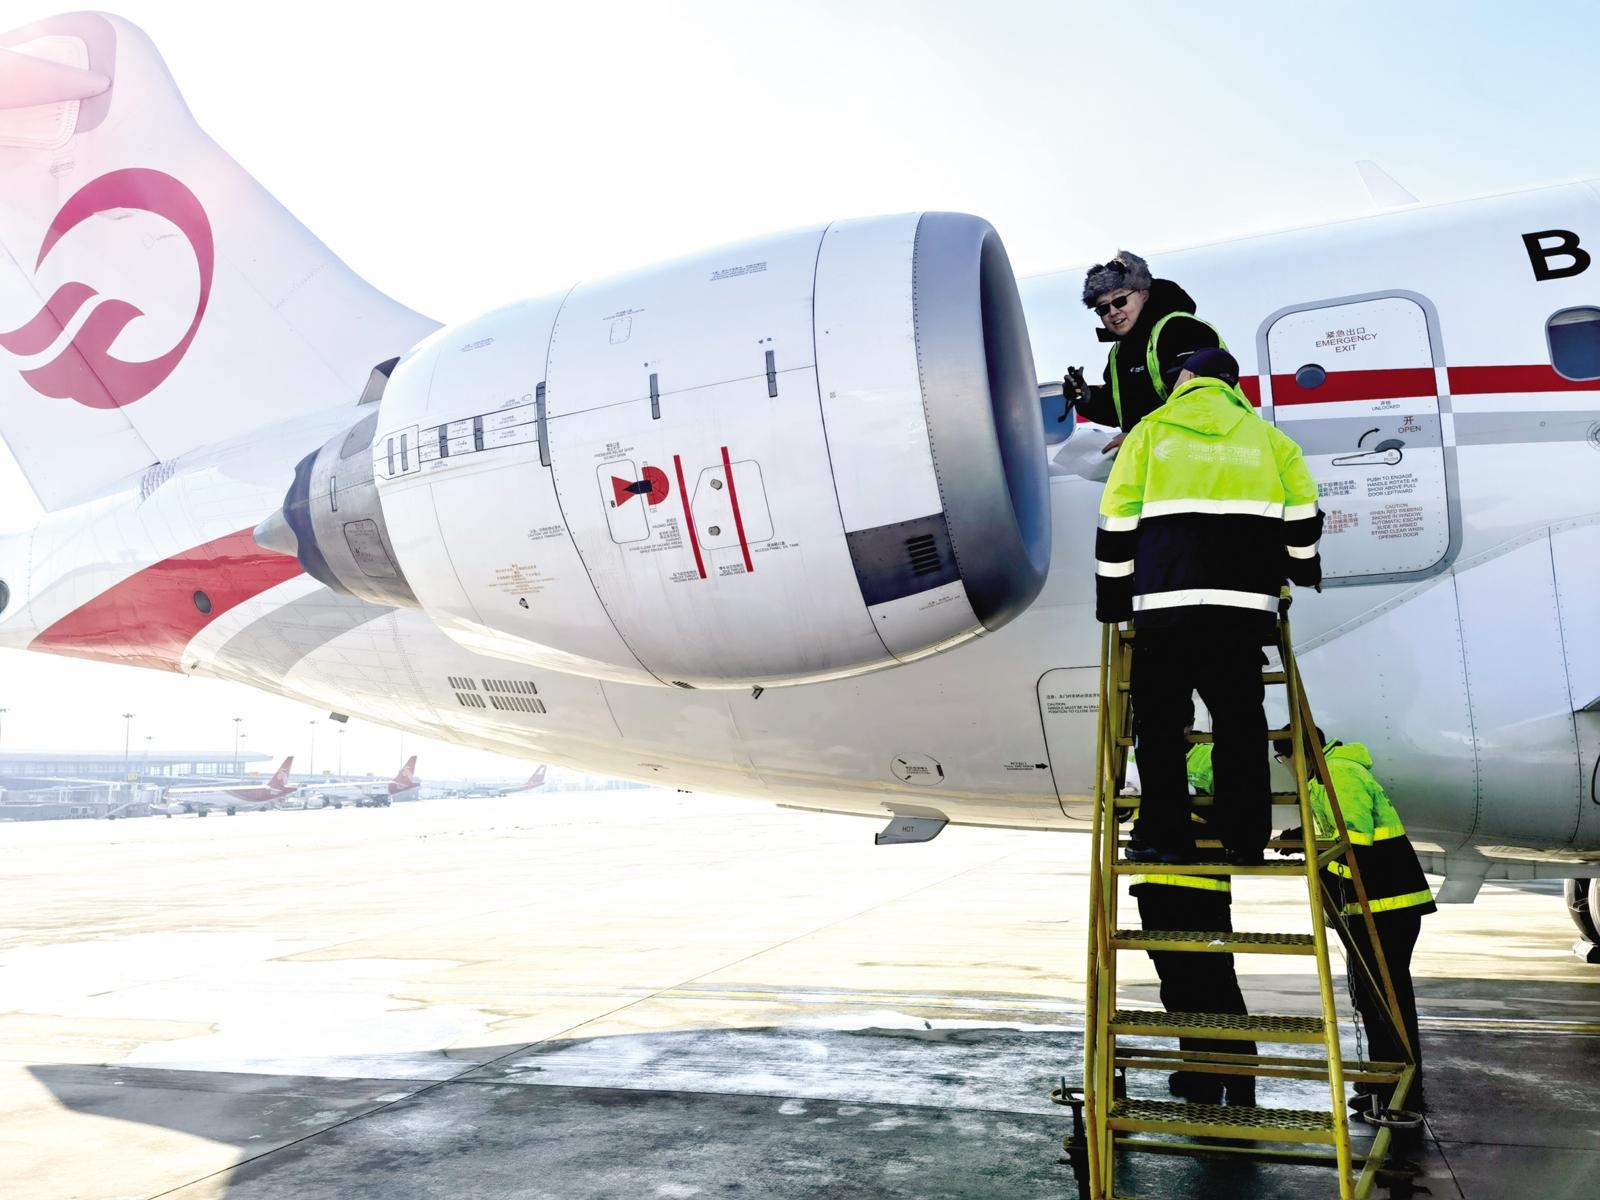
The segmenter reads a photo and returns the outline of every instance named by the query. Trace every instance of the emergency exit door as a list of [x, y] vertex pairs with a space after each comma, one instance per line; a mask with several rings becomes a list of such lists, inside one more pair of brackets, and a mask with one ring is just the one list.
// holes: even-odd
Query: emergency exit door
[[1423, 578], [1443, 569], [1453, 556], [1459, 522], [1453, 495], [1453, 452], [1447, 433], [1448, 396], [1441, 393], [1442, 366], [1433, 350], [1439, 343], [1432, 306], [1418, 295], [1390, 293], [1296, 307], [1274, 314], [1263, 327], [1269, 386], [1263, 388], [1264, 413], [1301, 446], [1317, 483], [1325, 520], [1321, 552], [1327, 581]]

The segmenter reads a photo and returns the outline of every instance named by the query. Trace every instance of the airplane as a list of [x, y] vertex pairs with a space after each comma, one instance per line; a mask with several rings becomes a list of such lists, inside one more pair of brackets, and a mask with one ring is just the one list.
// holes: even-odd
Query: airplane
[[[150, 40], [117, 17], [76, 12], [0, 37], [8, 82], [0, 97], [0, 431], [47, 513], [32, 530], [0, 540], [0, 645], [230, 680], [411, 732], [605, 775], [890, 820], [891, 840], [925, 840], [948, 824], [1087, 830], [1101, 632], [1093, 613], [1093, 539], [1108, 430], [1060, 420], [1062, 370], [1104, 361], [1078, 297], [1081, 269], [1016, 280], [997, 232], [978, 217], [934, 212], [838, 221], [711, 251], [440, 326], [359, 279], [199, 129]], [[1600, 515], [1600, 198], [1593, 183], [1575, 183], [1233, 240], [1154, 257], [1158, 274], [1182, 281], [1237, 354], [1250, 401], [1303, 445], [1327, 510], [1324, 590], [1295, 599], [1296, 644], [1318, 718], [1333, 735], [1364, 740], [1448, 900], [1470, 900], [1485, 879], [1562, 879], [1583, 933], [1600, 943]]]
[[154, 809], [168, 816], [187, 812], [203, 817], [214, 811], [221, 810], [231, 817], [240, 809], [262, 810], [276, 806], [294, 794], [299, 786], [288, 782], [294, 756], [288, 756], [265, 785], [229, 785], [219, 784], [163, 789], [161, 805]]
[[391, 780], [365, 780], [313, 785], [303, 790], [305, 808], [342, 807], [347, 801], [357, 807], [386, 807], [395, 802], [419, 799], [421, 781], [415, 777], [416, 756], [412, 755]]
[[540, 764], [525, 782], [513, 786], [478, 790], [473, 794], [494, 798], [527, 793], [542, 788], [546, 781], [547, 764]]

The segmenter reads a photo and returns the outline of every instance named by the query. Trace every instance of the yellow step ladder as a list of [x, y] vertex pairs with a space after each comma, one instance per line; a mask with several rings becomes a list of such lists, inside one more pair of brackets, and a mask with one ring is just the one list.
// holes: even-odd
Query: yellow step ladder
[[[1271, 849], [1297, 851], [1297, 857], [1243, 867], [1204, 852], [1218, 842], [1200, 840], [1200, 855], [1215, 861], [1154, 866], [1127, 861], [1120, 856], [1119, 822], [1137, 808], [1138, 798], [1122, 795], [1134, 732], [1129, 683], [1135, 632], [1108, 624], [1103, 635], [1086, 1008], [1084, 1115], [1090, 1196], [1095, 1200], [1123, 1200], [1115, 1184], [1117, 1154], [1134, 1152], [1239, 1157], [1337, 1168], [1340, 1200], [1366, 1200], [1391, 1148], [1392, 1129], [1381, 1125], [1363, 1157], [1353, 1154], [1345, 1096], [1346, 1083], [1395, 1084], [1390, 1109], [1403, 1109], [1416, 1077], [1415, 1061], [1322, 748], [1308, 733], [1315, 728], [1293, 652], [1287, 615], [1277, 622], [1281, 669], [1264, 672], [1264, 683], [1286, 688], [1288, 725], [1270, 732], [1269, 739], [1290, 738], [1296, 791], [1273, 794], [1274, 804], [1296, 804], [1311, 853], [1298, 843], [1271, 842]], [[1321, 1016], [1185, 1013], [1125, 1009], [1117, 1006], [1117, 953], [1149, 950], [1203, 953], [1306, 955], [1316, 960]], [[1300, 877], [1305, 881], [1310, 932], [1148, 931], [1118, 927], [1120, 877], [1151, 872], [1224, 876]], [[1122, 1097], [1118, 1086], [1129, 1072], [1187, 1072], [1328, 1081], [1329, 1107], [1315, 1110], [1187, 1103]], [[1325, 923], [1339, 930], [1354, 970], [1376, 968], [1377, 984], [1409, 1061], [1391, 1064], [1343, 1059]], [[1206, 1053], [1125, 1045], [1121, 1038], [1182, 1037], [1274, 1043], [1321, 1043], [1324, 1057]], [[1377, 960], [1372, 965], [1353, 952], [1340, 908], [1319, 877], [1324, 866], [1343, 859]], [[1328, 793], [1337, 828], [1334, 840], [1318, 840], [1306, 782], [1308, 753], [1312, 770]], [[1196, 796], [1196, 808], [1210, 804], [1210, 796]], [[1191, 734], [1190, 743], [1212, 740], [1205, 734]]]

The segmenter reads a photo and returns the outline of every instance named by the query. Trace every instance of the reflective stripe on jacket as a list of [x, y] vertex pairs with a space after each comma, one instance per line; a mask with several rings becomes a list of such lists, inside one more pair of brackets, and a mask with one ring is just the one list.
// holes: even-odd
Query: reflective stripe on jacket
[[1203, 376], [1186, 382], [1126, 436], [1102, 495], [1097, 542], [1097, 618], [1109, 622], [1133, 618], [1138, 627], [1182, 624], [1204, 611], [1240, 614], [1260, 625], [1264, 638], [1272, 637], [1280, 589], [1285, 579], [1307, 587], [1321, 582], [1321, 566], [1317, 551], [1322, 522], [1315, 482], [1295, 441], [1258, 416], [1238, 389]]
[[[1432, 913], [1436, 908], [1427, 881], [1398, 813], [1372, 771], [1373, 760], [1363, 744], [1332, 742], [1325, 747], [1324, 754], [1371, 908], [1375, 914], [1413, 907]], [[1318, 838], [1330, 839], [1337, 834], [1328, 792], [1319, 781], [1312, 780], [1307, 785]], [[1344, 861], [1333, 861], [1327, 868], [1337, 878], [1344, 901], [1342, 911], [1348, 915], [1359, 913], [1348, 866]]]
[[[1130, 889], [1146, 884], [1156, 884], [1231, 894], [1231, 880], [1225, 876], [1151, 873], [1129, 876]], [[1211, 743], [1191, 746], [1187, 759], [1188, 781], [1193, 790], [1210, 793], [1212, 786], [1211, 757]], [[1191, 812], [1191, 820], [1203, 826], [1206, 819], [1199, 813]]]

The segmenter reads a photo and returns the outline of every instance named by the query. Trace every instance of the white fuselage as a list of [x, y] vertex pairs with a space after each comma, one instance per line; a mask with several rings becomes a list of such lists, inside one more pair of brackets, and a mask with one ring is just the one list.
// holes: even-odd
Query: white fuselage
[[[1239, 358], [1263, 413], [1302, 441], [1332, 517], [1323, 545], [1330, 586], [1294, 601], [1296, 641], [1318, 721], [1333, 735], [1366, 743], [1414, 834], [1445, 852], [1600, 861], [1600, 804], [1592, 780], [1600, 738], [1600, 389], [1563, 381], [1552, 371], [1547, 318], [1600, 301], [1600, 269], [1538, 281], [1522, 235], [1564, 229], [1600, 246], [1600, 199], [1584, 184], [1491, 199], [1407, 210], [1309, 231], [1264, 236], [1160, 257], [1158, 274], [1181, 281]], [[1093, 612], [1093, 537], [1100, 487], [1084, 427], [1050, 445], [1051, 569], [1043, 594], [1010, 625], [953, 650], [863, 676], [763, 690], [692, 690], [599, 680], [472, 653], [416, 609], [389, 609], [337, 595], [302, 573], [266, 588], [211, 621], [181, 650], [180, 670], [239, 681], [329, 709], [453, 742], [604, 774], [864, 815], [935, 815], [956, 823], [1082, 829], [1092, 766], [1092, 693], [1101, 637]], [[342, 408], [180, 457], [166, 478], [54, 514], [0, 552], [15, 600], [0, 622], [3, 643], [24, 648], [74, 609], [157, 562], [250, 528], [276, 509], [297, 461], [352, 420]], [[1079, 299], [1080, 271], [1025, 279], [1021, 287], [1039, 376], [1047, 384], [1078, 363], [1097, 381], [1105, 352]], [[146, 662], [133, 629], [53, 649]], [[499, 704], [490, 681], [535, 681], [539, 705]], [[1306, 365], [1324, 368], [1330, 399], [1290, 393]]]

